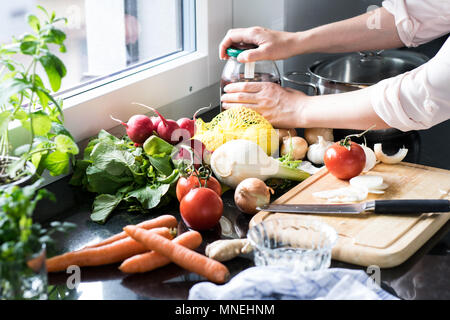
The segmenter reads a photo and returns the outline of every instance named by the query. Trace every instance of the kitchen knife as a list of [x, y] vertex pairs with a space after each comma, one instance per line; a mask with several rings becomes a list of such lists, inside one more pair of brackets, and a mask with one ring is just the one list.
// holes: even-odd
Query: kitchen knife
[[397, 200], [377, 200], [351, 204], [271, 204], [260, 207], [257, 207], [257, 210], [270, 212], [287, 213], [314, 214], [347, 214], [354, 215], [369, 212], [385, 214], [400, 214], [423, 213], [446, 212], [450, 212], [450, 201], [441, 199], [401, 199]]

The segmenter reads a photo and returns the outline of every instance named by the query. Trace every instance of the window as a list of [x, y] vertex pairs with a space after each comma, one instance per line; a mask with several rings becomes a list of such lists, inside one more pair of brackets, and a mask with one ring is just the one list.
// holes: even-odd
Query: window
[[62, 93], [73, 92], [81, 92], [98, 85], [106, 80], [109, 82], [113, 79], [147, 67], [161, 59], [165, 61], [195, 51], [195, 0], [189, 0], [30, 0], [15, 0], [13, 1], [4, 1], [0, 13], [0, 43], [9, 42], [12, 36], [17, 36], [28, 30], [26, 15], [30, 13], [39, 13], [35, 6], [40, 5], [51, 11], [56, 11], [57, 15], [68, 18], [67, 25], [61, 26], [67, 35], [66, 45], [67, 53], [58, 56], [66, 64], [68, 72], [62, 83]]
[[[218, 56], [218, 45], [232, 24], [232, 0], [15, 0], [3, 2], [0, 14], [0, 42], [10, 39], [11, 35], [27, 31], [26, 16], [29, 12], [37, 13], [36, 5], [41, 5], [61, 16], [66, 16], [69, 20], [65, 30], [67, 34], [67, 53], [58, 55], [68, 67], [60, 97], [64, 99], [63, 104], [66, 128], [71, 132], [77, 143], [96, 135], [102, 129], [110, 129], [117, 126], [116, 122], [110, 119], [109, 115], [126, 120], [135, 113], [149, 112], [138, 107], [132, 102], [139, 102], [161, 109], [167, 117], [178, 118], [192, 115], [200, 106], [219, 105], [219, 82], [224, 63]], [[22, 145], [27, 133], [18, 126], [13, 136], [15, 145]]]

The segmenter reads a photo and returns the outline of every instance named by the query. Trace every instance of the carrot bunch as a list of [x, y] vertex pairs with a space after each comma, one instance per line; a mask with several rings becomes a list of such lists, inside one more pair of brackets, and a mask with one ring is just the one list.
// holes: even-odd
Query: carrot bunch
[[190, 271], [205, 277], [209, 280], [218, 283], [225, 283], [229, 277], [229, 271], [223, 264], [193, 251], [202, 244], [202, 236], [196, 231], [188, 231], [174, 238], [169, 228], [175, 228], [178, 222], [174, 216], [165, 215], [136, 225], [124, 227], [124, 231], [96, 244], [85, 247], [79, 250], [67, 253], [47, 259], [46, 263], [48, 272], [58, 272], [66, 270], [69, 266], [74, 265], [81, 267], [102, 265], [122, 262], [119, 268], [124, 273], [139, 273], [148, 272], [167, 265], [172, 262]]

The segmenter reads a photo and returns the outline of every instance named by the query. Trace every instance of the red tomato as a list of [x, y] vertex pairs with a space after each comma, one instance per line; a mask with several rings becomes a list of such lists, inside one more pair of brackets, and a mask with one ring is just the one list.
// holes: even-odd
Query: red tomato
[[182, 200], [180, 204], [180, 212], [183, 219], [187, 226], [195, 230], [207, 230], [212, 228], [217, 225], [223, 213], [223, 203], [221, 198], [213, 190], [206, 188], [195, 188], [188, 192]]
[[363, 170], [365, 166], [366, 158], [364, 150], [357, 143], [349, 141], [347, 146], [341, 142], [337, 142], [328, 148], [325, 153], [324, 162], [329, 172], [339, 179], [348, 180], [360, 174]]
[[[192, 189], [200, 187], [199, 180], [196, 176], [192, 175], [188, 178], [184, 177], [179, 178], [176, 188], [176, 192], [177, 198], [180, 202], [187, 193]], [[210, 189], [217, 193], [218, 196], [221, 196], [222, 190], [220, 183], [215, 178], [211, 176], [207, 181], [206, 186]], [[205, 185], [205, 179], [201, 179], [202, 188]]]

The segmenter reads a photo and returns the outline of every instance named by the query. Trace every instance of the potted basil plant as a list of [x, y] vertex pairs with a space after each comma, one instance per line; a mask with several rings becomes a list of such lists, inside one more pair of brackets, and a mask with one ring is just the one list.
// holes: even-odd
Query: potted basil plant
[[39, 189], [42, 179], [33, 184], [23, 187], [13, 186], [7, 189], [0, 190], [0, 300], [47, 299], [46, 247], [53, 242], [51, 237], [54, 232], [63, 232], [75, 227], [70, 223], [52, 222], [47, 230], [33, 220], [33, 215], [37, 203], [44, 198], [49, 198], [54, 200], [53, 195], [44, 189]]
[[[38, 6], [44, 17], [41, 21], [36, 15], [29, 15], [27, 19], [30, 31], [17, 38], [13, 38], [12, 42], [0, 45], [0, 189], [15, 185], [22, 185], [34, 175], [40, 176], [46, 170], [54, 177], [68, 172], [71, 162], [79, 150], [72, 136], [64, 126], [64, 119], [62, 109], [62, 101], [54, 98], [54, 94], [60, 90], [62, 80], [65, 76], [67, 71], [65, 65], [52, 51], [57, 50], [62, 53], [66, 52], [65, 42], [66, 34], [56, 27], [60, 24], [68, 21], [64, 18], [57, 18], [54, 12], [50, 14], [42, 7]], [[25, 128], [29, 137], [27, 143], [15, 147], [11, 146], [14, 123]], [[27, 64], [20, 62], [27, 60]], [[39, 70], [44, 70], [40, 75]]]

